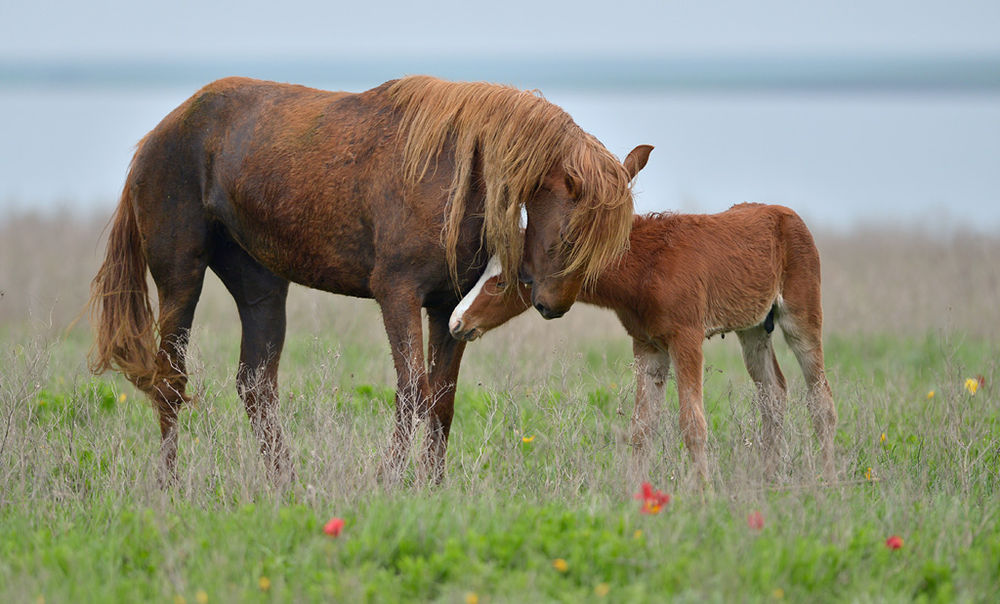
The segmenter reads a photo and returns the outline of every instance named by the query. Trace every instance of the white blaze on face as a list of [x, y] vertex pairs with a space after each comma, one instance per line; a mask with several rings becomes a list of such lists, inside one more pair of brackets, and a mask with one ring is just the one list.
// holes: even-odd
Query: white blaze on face
[[486, 281], [502, 272], [501, 262], [498, 256], [492, 256], [489, 261], [483, 274], [472, 289], [459, 303], [454, 310], [449, 321], [449, 328], [454, 331], [463, 319], [463, 315], [471, 306], [480, 293]]

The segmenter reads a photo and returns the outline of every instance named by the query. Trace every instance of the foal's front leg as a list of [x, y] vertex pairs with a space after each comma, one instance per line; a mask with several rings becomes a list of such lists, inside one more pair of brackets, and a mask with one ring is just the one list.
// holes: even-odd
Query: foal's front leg
[[628, 470], [630, 479], [634, 482], [648, 479], [648, 463], [650, 458], [649, 437], [657, 430], [660, 420], [660, 412], [665, 400], [665, 388], [669, 370], [670, 361], [668, 353], [633, 338], [635, 385], [635, 403], [631, 422], [629, 443], [632, 447], [632, 454]]
[[693, 462], [695, 470], [702, 481], [707, 483], [708, 471], [706, 452], [707, 426], [704, 411], [702, 385], [703, 387], [703, 361], [702, 344], [705, 333], [700, 329], [688, 328], [678, 331], [670, 341], [668, 350], [675, 369], [679, 402], [680, 428], [685, 446]]
[[655, 431], [659, 423], [658, 408], [663, 405], [665, 398], [665, 388], [671, 359], [667, 353], [637, 339], [633, 339], [634, 369], [636, 384], [635, 404], [632, 417], [630, 433], [630, 443], [637, 455], [645, 448], [650, 434]]
[[422, 346], [420, 303], [415, 292], [396, 291], [378, 298], [380, 305], [397, 375], [397, 387], [395, 401], [395, 426], [388, 457], [381, 470], [391, 480], [397, 480], [401, 477], [403, 465], [409, 454], [413, 435], [419, 423], [426, 417], [428, 409], [428, 383]]

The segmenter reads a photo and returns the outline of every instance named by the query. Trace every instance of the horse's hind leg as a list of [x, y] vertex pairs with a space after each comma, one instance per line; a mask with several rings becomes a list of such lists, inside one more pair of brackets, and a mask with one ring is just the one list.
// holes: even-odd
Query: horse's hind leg
[[429, 370], [430, 406], [428, 421], [427, 448], [425, 455], [424, 465], [434, 483], [440, 483], [444, 477], [447, 444], [454, 412], [454, 403], [458, 373], [466, 342], [459, 341], [450, 336], [448, 324], [451, 310], [428, 309], [429, 349]]
[[815, 277], [796, 279], [791, 275], [786, 279], [784, 300], [776, 317], [788, 344], [793, 351], [803, 372], [807, 387], [807, 404], [820, 445], [824, 475], [829, 481], [835, 478], [834, 465], [833, 442], [837, 421], [837, 414], [831, 389], [825, 374], [822, 340], [822, 316], [817, 265]]
[[262, 266], [228, 237], [217, 245], [209, 264], [235, 298], [242, 327], [240, 360], [237, 374], [237, 389], [244, 404], [266, 465], [275, 480], [289, 480], [292, 471], [288, 451], [284, 444], [280, 422], [277, 414], [278, 400], [277, 372], [285, 335], [286, 323], [285, 306], [289, 281], [275, 275]]
[[777, 471], [783, 448], [783, 426], [786, 407], [786, 381], [777, 362], [772, 343], [771, 335], [763, 325], [737, 332], [741, 344], [745, 366], [756, 387], [755, 404], [760, 410], [762, 421], [762, 437], [766, 476], [773, 478]]
[[190, 399], [185, 392], [187, 381], [185, 353], [195, 309], [201, 290], [206, 268], [204, 231], [199, 224], [195, 223], [182, 232], [180, 227], [155, 230], [149, 234], [146, 245], [149, 270], [157, 288], [159, 307], [158, 327], [160, 342], [156, 362], [156, 373], [149, 394], [158, 413], [161, 432], [161, 482], [171, 482], [176, 476], [176, 457], [178, 441], [177, 417], [182, 404]]

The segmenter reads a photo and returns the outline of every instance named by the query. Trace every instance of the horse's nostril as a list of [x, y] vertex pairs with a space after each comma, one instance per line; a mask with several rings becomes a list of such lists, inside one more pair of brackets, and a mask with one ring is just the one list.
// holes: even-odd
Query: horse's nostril
[[458, 333], [461, 329], [463, 324], [461, 320], [455, 320], [450, 327], [450, 331], [453, 333]]
[[536, 303], [535, 306], [536, 310], [546, 319], [552, 319], [562, 317], [566, 311], [555, 311], [551, 309], [540, 303]]

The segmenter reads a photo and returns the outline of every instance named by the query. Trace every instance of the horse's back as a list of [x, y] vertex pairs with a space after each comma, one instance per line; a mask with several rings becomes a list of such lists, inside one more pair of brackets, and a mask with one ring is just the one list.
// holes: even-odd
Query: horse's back
[[239, 78], [226, 78], [206, 85], [162, 120], [142, 142], [136, 154], [130, 185], [138, 188], [137, 212], [151, 228], [178, 221], [195, 231], [205, 231], [215, 224], [270, 270], [298, 283], [351, 295], [370, 296], [368, 277], [374, 265], [372, 214], [366, 200], [386, 197], [378, 166], [385, 153], [389, 119], [372, 94], [323, 91], [302, 86]]

